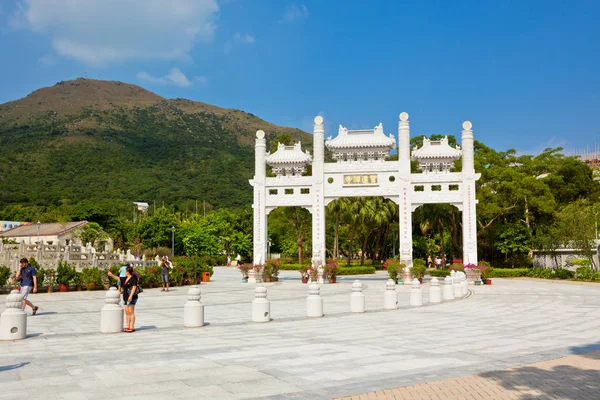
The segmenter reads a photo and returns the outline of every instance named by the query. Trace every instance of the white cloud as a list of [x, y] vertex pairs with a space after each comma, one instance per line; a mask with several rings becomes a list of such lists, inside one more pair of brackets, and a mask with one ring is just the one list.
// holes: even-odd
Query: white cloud
[[288, 23], [307, 18], [309, 14], [307, 7], [303, 4], [299, 6], [295, 4], [290, 4], [287, 8], [284, 14], [280, 23]]
[[56, 64], [57, 62], [56, 56], [52, 54], [45, 54], [45, 55], [39, 58], [38, 61], [41, 64], [45, 66], [52, 66]]
[[25, 28], [42, 35], [48, 36], [51, 44], [58, 55], [74, 59], [83, 63], [96, 66], [136, 59], [161, 59], [168, 60], [189, 58], [189, 53], [198, 41], [211, 42], [215, 29], [215, 19], [219, 11], [216, 0], [101, 0], [18, 0], [16, 13], [12, 17], [11, 23], [14, 28]]
[[239, 32], [236, 32], [232, 40], [226, 41], [224, 47], [224, 51], [227, 55], [232, 51], [235, 45], [253, 45], [255, 42], [255, 37], [247, 33], [243, 34]]
[[200, 76], [195, 77], [191, 80], [187, 78], [185, 74], [178, 68], [173, 68], [164, 76], [155, 76], [151, 75], [144, 71], [138, 73], [136, 77], [140, 80], [145, 81], [156, 84], [163, 85], [171, 85], [181, 87], [187, 87], [191, 86], [195, 83], [202, 84], [206, 84], [208, 80], [206, 77]]

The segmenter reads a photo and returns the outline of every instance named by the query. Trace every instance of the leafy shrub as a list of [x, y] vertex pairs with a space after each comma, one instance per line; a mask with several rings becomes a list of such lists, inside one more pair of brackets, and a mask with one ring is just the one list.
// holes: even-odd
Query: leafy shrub
[[75, 275], [76, 271], [74, 266], [69, 266], [67, 262], [61, 259], [59, 262], [56, 270], [57, 276], [56, 280], [58, 284], [70, 285]]
[[281, 264], [280, 266], [280, 270], [299, 270], [297, 271], [303, 270], [310, 267], [306, 264]]
[[11, 274], [11, 271], [9, 267], [4, 266], [0, 266], [0, 288], [2, 288], [5, 286], [6, 286], [8, 280]]
[[426, 266], [424, 265], [420, 266], [418, 265], [414, 265], [411, 269], [410, 267], [410, 271], [414, 278], [420, 279], [423, 278], [426, 272]]
[[339, 269], [338, 276], [347, 275], [373, 274], [375, 274], [376, 271], [374, 267], [370, 266], [358, 266], [354, 267], [342, 267]]
[[324, 279], [333, 279], [337, 277], [340, 268], [337, 263], [333, 262], [328, 262], [324, 267]]
[[591, 276], [591, 280], [594, 281], [600, 281], [600, 272], [594, 272]]
[[483, 266], [485, 266], [487, 268], [491, 267], [490, 263], [486, 261], [481, 260], [481, 261], [478, 262], [478, 265]]
[[553, 272], [551, 269], [543, 268], [534, 268], [529, 271], [528, 276], [530, 277], [539, 278], [550, 279], [554, 277]]
[[450, 270], [459, 271], [464, 271], [464, 267], [462, 263], [452, 263], [449, 268]]
[[554, 272], [555, 277], [559, 279], [572, 279], [574, 275], [575, 274], [571, 271], [566, 269], [561, 268], [557, 268]]
[[270, 259], [265, 262], [262, 273], [263, 281], [266, 282], [274, 282], [278, 280], [278, 276], [281, 265], [280, 260], [274, 259]]
[[97, 267], [93, 267], [89, 268], [83, 268], [81, 272], [82, 274], [82, 280], [85, 285], [91, 284], [102, 285], [103, 283], [102, 275], [102, 271]]
[[[528, 268], [505, 268], [507, 269], [499, 268], [494, 268], [490, 267], [485, 270], [486, 275], [486, 279], [489, 278], [500, 278], [523, 277], [528, 276], [531, 270]], [[482, 277], [484, 272], [482, 271]]]
[[590, 268], [588, 267], [580, 267], [576, 269], [575, 274], [575, 278], [578, 280], [591, 280], [592, 276], [592, 272]]
[[[57, 276], [56, 270], [52, 269], [46, 269], [44, 275], [44, 284], [49, 287], [53, 287], [56, 283], [56, 274]], [[42, 283], [38, 279], [38, 284]]]
[[574, 266], [591, 266], [592, 263], [590, 259], [584, 258], [579, 258], [581, 259], [576, 259], [571, 262], [570, 264]]
[[417, 259], [413, 259], [413, 267], [422, 267], [426, 269], [426, 267], [427, 265], [425, 260], [424, 259], [416, 258]]
[[390, 259], [389, 259], [384, 263], [384, 267], [387, 271], [389, 275], [389, 278], [395, 281], [397, 280], [398, 273], [401, 271], [401, 268], [405, 268], [403, 266], [398, 259], [394, 258]]
[[29, 258], [29, 264], [35, 268], [37, 270], [41, 268], [40, 264], [36, 261], [36, 260], [33, 256]]
[[450, 270], [445, 269], [435, 270], [435, 269], [429, 271], [429, 275], [432, 277], [440, 277], [445, 278], [445, 277], [450, 275]]
[[40, 269], [37, 269], [36, 273], [38, 285], [40, 287], [44, 285], [46, 283], [44, 283], [46, 275], [46, 272], [47, 270], [43, 268], [38, 268]]
[[238, 265], [237, 269], [238, 268], [241, 271], [243, 278], [248, 278], [248, 271], [253, 267], [249, 264], [243, 263], [245, 264]]

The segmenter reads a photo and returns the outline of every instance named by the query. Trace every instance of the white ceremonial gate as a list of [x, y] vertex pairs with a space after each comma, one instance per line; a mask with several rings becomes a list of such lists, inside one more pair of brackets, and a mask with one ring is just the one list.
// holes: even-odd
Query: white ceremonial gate
[[[454, 205], [462, 212], [463, 244], [463, 262], [477, 264], [476, 212], [475, 183], [481, 176], [474, 171], [474, 150], [472, 125], [468, 120], [463, 123], [461, 146], [454, 148], [448, 145], [447, 137], [439, 141], [430, 141], [424, 137], [423, 146], [412, 150], [412, 159], [418, 162], [421, 173], [411, 173], [410, 126], [407, 113], [402, 112], [398, 126], [399, 161], [386, 161], [390, 151], [397, 144], [393, 135], [385, 136], [381, 123], [372, 130], [348, 130], [340, 126], [336, 139], [329, 138], [325, 142], [322, 116], [316, 116], [313, 133], [314, 147], [314, 156], [302, 151], [300, 142], [292, 146], [278, 145], [277, 151], [270, 155], [266, 151], [265, 132], [258, 130], [255, 146], [255, 176], [250, 182], [254, 189], [254, 243], [253, 264], [263, 264], [266, 258], [267, 244], [267, 217], [270, 212], [279, 206], [300, 206], [312, 213], [312, 264], [318, 266], [325, 265], [325, 207], [329, 202], [342, 197], [379, 196], [392, 200], [399, 205], [400, 233], [399, 239], [400, 259], [407, 267], [412, 267], [412, 212], [421, 205], [443, 203]], [[324, 163], [324, 145], [332, 151], [335, 163]], [[462, 154], [462, 172], [451, 172], [453, 164]], [[266, 177], [266, 164], [270, 165], [276, 177]], [[312, 176], [302, 176], [308, 165], [312, 165]]]

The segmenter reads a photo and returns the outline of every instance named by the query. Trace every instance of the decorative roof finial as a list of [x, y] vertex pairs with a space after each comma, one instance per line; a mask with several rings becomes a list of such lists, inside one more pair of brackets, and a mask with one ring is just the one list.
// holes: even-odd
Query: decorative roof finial
[[256, 137], [259, 139], [263, 139], [265, 136], [265, 132], [262, 130], [258, 130], [256, 133]]
[[401, 121], [408, 121], [409, 116], [407, 112], [403, 112], [401, 113], [400, 113], [399, 117]]
[[472, 123], [469, 121], [464, 121], [462, 125], [463, 129], [468, 130], [470, 130], [472, 127]]
[[323, 117], [319, 115], [314, 118], [314, 123], [317, 125], [322, 125], [323, 121]]

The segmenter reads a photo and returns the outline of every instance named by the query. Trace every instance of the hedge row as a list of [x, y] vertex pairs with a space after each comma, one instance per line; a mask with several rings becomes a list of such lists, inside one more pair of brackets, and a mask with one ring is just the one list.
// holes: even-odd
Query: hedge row
[[281, 264], [280, 269], [281, 270], [299, 270], [310, 267], [310, 265], [306, 264]]
[[369, 266], [359, 266], [355, 267], [341, 267], [338, 272], [337, 274], [338, 276], [343, 275], [352, 275], [371, 274], [375, 274], [376, 270], [375, 267]]

